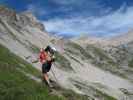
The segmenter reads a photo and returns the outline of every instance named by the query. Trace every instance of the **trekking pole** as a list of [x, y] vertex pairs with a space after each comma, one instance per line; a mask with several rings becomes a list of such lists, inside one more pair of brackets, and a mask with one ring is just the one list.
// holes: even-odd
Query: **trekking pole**
[[[53, 70], [52, 69], [51, 67], [51, 71], [57, 83], [59, 84], [59, 83]], [[54, 64], [55, 66], [55, 63]]]

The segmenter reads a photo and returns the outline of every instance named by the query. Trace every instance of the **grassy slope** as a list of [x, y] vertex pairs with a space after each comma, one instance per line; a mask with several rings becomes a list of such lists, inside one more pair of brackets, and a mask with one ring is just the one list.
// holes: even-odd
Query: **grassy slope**
[[[58, 97], [49, 95], [48, 92], [47, 88], [45, 86], [41, 85], [34, 81], [29, 79], [29, 78], [24, 75], [17, 70], [17, 68], [20, 68], [25, 71], [29, 73], [31, 73], [35, 75], [39, 75], [38, 71], [34, 69], [33, 69], [31, 65], [23, 61], [23, 60], [16, 56], [11, 53], [10, 52], [9, 50], [0, 45], [0, 100], [43, 100], [41, 99], [46, 100], [64, 100]], [[24, 67], [25, 66], [27, 67]]]
[[22, 73], [17, 70], [18, 68], [22, 70], [27, 73], [31, 74], [35, 76], [40, 77], [40, 72], [34, 68], [29, 64], [23, 60], [19, 57], [13, 54], [6, 48], [1, 45], [0, 46], [0, 100], [88, 100], [87, 98], [89, 97], [77, 94], [70, 90], [66, 90], [59, 88], [60, 89], [56, 89], [63, 95], [60, 97], [52, 95], [49, 94], [48, 89], [46, 86], [41, 83], [38, 83], [32, 80], [27, 77]]

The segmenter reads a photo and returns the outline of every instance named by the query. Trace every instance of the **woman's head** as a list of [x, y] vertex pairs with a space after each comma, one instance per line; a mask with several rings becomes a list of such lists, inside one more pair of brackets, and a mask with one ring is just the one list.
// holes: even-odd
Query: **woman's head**
[[45, 49], [46, 52], [49, 52], [51, 47], [48, 45]]
[[56, 50], [55, 48], [48, 45], [45, 49], [45, 51], [50, 53], [53, 54], [57, 51]]

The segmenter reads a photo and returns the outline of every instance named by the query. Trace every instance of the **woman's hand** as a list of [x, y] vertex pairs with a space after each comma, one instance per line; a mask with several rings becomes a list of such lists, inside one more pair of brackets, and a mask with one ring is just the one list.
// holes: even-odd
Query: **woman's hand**
[[45, 60], [43, 60], [42, 63], [43, 64], [47, 61]]

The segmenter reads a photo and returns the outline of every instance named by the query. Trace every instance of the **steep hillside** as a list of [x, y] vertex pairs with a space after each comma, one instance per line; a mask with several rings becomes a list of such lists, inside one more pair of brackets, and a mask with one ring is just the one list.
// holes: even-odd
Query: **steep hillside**
[[25, 71], [24, 72], [32, 75], [39, 76], [39, 72], [33, 68], [32, 67], [32, 66], [24, 61], [18, 57], [14, 55], [7, 49], [0, 45], [0, 99], [3, 100], [36, 100], [36, 99], [40, 100], [48, 98], [46, 99], [49, 100], [63, 100], [63, 99], [53, 96], [48, 95], [48, 91], [45, 86], [44, 86], [41, 84], [39, 84], [33, 80], [32, 80], [21, 72], [21, 71]]
[[[101, 100], [133, 100], [133, 86], [132, 75], [133, 77], [132, 60], [133, 60], [132, 53], [133, 48], [132, 42], [128, 43], [128, 48], [122, 45], [118, 45], [116, 46], [112, 45], [108, 45], [109, 41], [93, 38], [82, 38], [83, 39], [62, 40], [62, 53], [59, 49], [56, 53], [56, 61], [52, 68], [53, 73], [54, 71], [55, 77], [50, 71], [50, 78], [54, 80], [58, 83], [60, 87], [62, 87], [66, 89], [70, 89], [85, 96], [81, 96], [76, 94], [69, 90], [64, 90], [64, 92], [61, 89], [61, 93], [63, 92], [63, 96], [69, 100], [86, 100], [90, 99]], [[0, 56], [1, 64], [9, 65], [6, 63], [13, 64], [13, 71], [17, 73], [22, 69], [23, 69], [20, 74], [28, 73], [26, 76], [31, 76], [28, 74], [34, 74], [34, 77], [40, 77], [40, 72], [41, 68], [39, 63], [32, 64], [31, 62], [38, 57], [39, 49], [49, 44], [54, 46], [58, 48], [58, 44], [59, 37], [54, 37], [49, 35], [46, 31], [44, 26], [29, 12], [25, 12], [17, 14], [14, 10], [1, 6], [0, 7], [0, 43], [6, 47], [12, 52], [23, 59], [23, 60], [19, 60], [20, 58], [13, 57], [13, 59], [9, 58], [9, 60], [4, 59], [7, 55], [9, 51], [5, 49], [1, 52], [5, 52], [4, 56]], [[34, 66], [38, 71], [29, 65], [25, 64], [24, 59], [28, 62]], [[42, 90], [38, 90], [34, 93], [38, 92], [41, 99]], [[13, 81], [17, 81], [16, 77]], [[25, 84], [29, 84], [28, 80]], [[29, 66], [31, 67], [23, 67], [25, 66]], [[60, 90], [59, 88], [56, 90]], [[26, 89], [22, 89], [23, 91]], [[48, 93], [46, 90], [46, 94]], [[15, 73], [12, 74], [15, 75]], [[34, 81], [33, 84], [34, 86]], [[54, 99], [49, 99], [52, 100]]]
[[63, 89], [64, 88], [60, 89], [62, 88], [57, 89], [57, 93], [58, 91], [59, 93], [56, 97], [56, 93], [50, 94], [47, 87], [46, 87], [44, 83], [42, 83], [40, 79], [41, 79], [40, 72], [34, 68], [28, 63], [23, 60], [19, 57], [10, 52], [9, 50], [1, 45], [0, 46], [0, 100], [40, 100], [44, 99], [49, 100], [86, 100], [88, 99], [89, 100], [89, 97], [88, 96], [84, 96], [82, 95], [76, 94], [72, 91]]
[[18, 54], [23, 58], [31, 55], [37, 51], [38, 51], [38, 48], [46, 46], [50, 41], [52, 38], [45, 32], [45, 28], [44, 27], [31, 13], [27, 12], [22, 13], [18, 14], [16, 14], [16, 12], [8, 8], [1, 6], [0, 7], [0, 42], [4, 45], [9, 48], [17, 54]]

